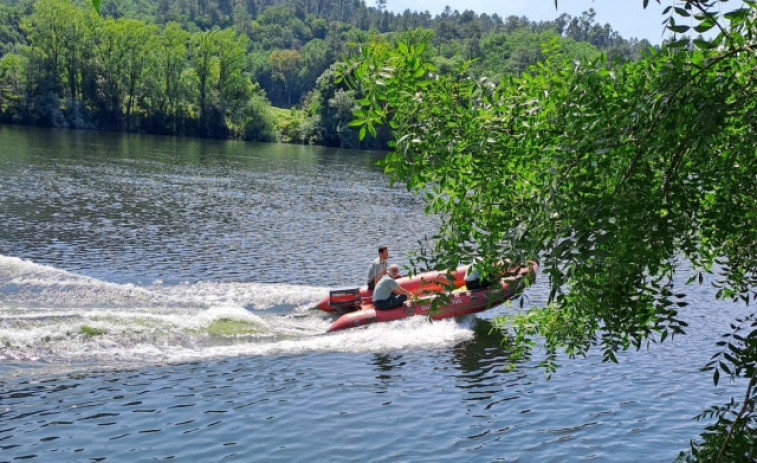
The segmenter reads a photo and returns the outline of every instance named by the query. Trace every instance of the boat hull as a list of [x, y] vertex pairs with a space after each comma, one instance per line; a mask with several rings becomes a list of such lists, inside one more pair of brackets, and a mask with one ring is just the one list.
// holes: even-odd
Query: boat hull
[[[327, 331], [331, 332], [383, 322], [387, 322], [420, 315], [436, 320], [472, 314], [486, 310], [511, 298], [524, 287], [524, 280], [526, 276], [535, 277], [537, 267], [535, 262], [528, 267], [523, 268], [517, 275], [502, 279], [500, 287], [477, 290], [467, 290], [451, 292], [445, 299], [435, 295], [427, 296], [392, 309], [386, 310], [376, 310], [372, 304], [363, 305], [363, 309], [341, 315], [335, 322], [331, 324]], [[438, 299], [436, 306], [433, 302]]]

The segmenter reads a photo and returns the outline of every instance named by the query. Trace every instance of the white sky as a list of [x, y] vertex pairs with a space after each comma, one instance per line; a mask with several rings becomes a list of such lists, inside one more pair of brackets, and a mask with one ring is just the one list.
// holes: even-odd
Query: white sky
[[[663, 38], [669, 38], [669, 33], [664, 30], [662, 12], [665, 7], [672, 4], [674, 0], [660, 0], [662, 4], [657, 4], [655, 0], [650, 0], [647, 9], [643, 9], [643, 0], [558, 0], [558, 9], [555, 8], [553, 0], [387, 0], [387, 11], [400, 13], [408, 9], [421, 12], [428, 11], [433, 17], [442, 12], [447, 4], [453, 10], [463, 11], [471, 10], [477, 13], [497, 14], [503, 19], [512, 15], [520, 17], [525, 16], [532, 21], [541, 21], [552, 20], [564, 13], [577, 17], [592, 7], [596, 13], [595, 21], [601, 25], [608, 24], [625, 39], [636, 38], [640, 39], [645, 38], [653, 44], [660, 44]], [[369, 6], [375, 6], [375, 1], [365, 0]]]

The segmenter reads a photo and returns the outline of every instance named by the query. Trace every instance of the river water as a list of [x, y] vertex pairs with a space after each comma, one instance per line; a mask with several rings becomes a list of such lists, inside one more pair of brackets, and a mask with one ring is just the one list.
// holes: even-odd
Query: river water
[[[0, 461], [73, 462], [198, 461], [461, 462], [672, 461], [706, 426], [692, 418], [710, 405], [723, 403], [742, 389], [724, 382], [717, 388], [700, 369], [715, 351], [714, 343], [744, 307], [712, 300], [714, 292], [708, 285], [687, 288], [689, 334], [639, 352], [622, 353], [619, 364], [603, 364], [595, 352], [587, 358], [567, 360], [550, 381], [532, 358], [507, 371], [508, 358], [499, 336], [490, 332], [492, 317], [519, 309], [507, 304], [464, 319], [433, 322], [414, 319], [325, 335], [331, 317], [310, 309], [332, 287], [359, 284], [380, 243], [390, 245], [390, 261], [406, 265], [408, 252], [419, 248], [438, 222], [424, 215], [422, 203], [399, 186], [391, 186], [375, 163], [382, 153], [332, 150], [323, 148], [71, 131], [0, 127]], [[527, 305], [544, 303], [547, 288], [542, 280], [527, 291]]]

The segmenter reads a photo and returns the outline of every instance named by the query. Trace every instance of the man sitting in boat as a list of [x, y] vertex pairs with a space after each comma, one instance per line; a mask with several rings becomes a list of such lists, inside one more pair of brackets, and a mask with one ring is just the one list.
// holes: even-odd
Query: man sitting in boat
[[369, 290], [373, 290], [380, 279], [383, 276], [387, 274], [387, 261], [389, 254], [387, 245], [383, 245], [378, 248], [378, 257], [370, 264], [366, 281]]
[[403, 305], [408, 298], [414, 296], [409, 291], [399, 286], [395, 279], [391, 275], [387, 274], [382, 277], [375, 286], [372, 297], [376, 310], [386, 310]]
[[399, 267], [397, 264], [391, 264], [389, 268], [388, 273], [392, 278], [397, 279], [402, 277]]

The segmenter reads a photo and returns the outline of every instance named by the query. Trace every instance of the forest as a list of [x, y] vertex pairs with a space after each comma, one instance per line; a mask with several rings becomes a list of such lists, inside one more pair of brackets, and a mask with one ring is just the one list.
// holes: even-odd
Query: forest
[[440, 73], [459, 73], [463, 62], [468, 76], [496, 81], [518, 75], [546, 58], [545, 44], [577, 59], [592, 59], [604, 54], [611, 61], [626, 62], [638, 60], [651, 46], [646, 40], [624, 39], [608, 25], [597, 24], [592, 9], [575, 18], [564, 14], [554, 21], [534, 22], [525, 17], [488, 15], [447, 9], [440, 15], [406, 10], [403, 14], [388, 13], [386, 0], [378, 0], [375, 6], [368, 6], [361, 0], [103, 0], [97, 13], [88, 0], [1, 0], [0, 5], [0, 123], [167, 134], [186, 136], [320, 144], [334, 147], [385, 149], [391, 137], [385, 126], [376, 137], [361, 140], [350, 123], [361, 96], [341, 83], [332, 68], [355, 52], [355, 44], [365, 44], [377, 39], [429, 41], [426, 55]]

